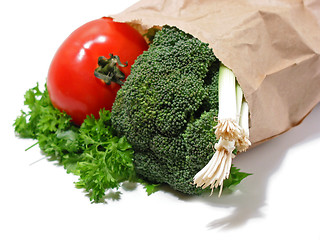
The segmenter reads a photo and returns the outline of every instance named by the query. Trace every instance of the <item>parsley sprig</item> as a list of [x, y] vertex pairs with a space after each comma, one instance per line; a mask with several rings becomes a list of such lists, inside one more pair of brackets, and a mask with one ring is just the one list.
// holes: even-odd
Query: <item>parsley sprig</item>
[[24, 104], [28, 107], [28, 111], [21, 111], [21, 115], [17, 117], [14, 123], [15, 132], [22, 138], [29, 138], [36, 139], [40, 148], [47, 156], [63, 165], [68, 173], [72, 173], [79, 176], [79, 180], [75, 183], [76, 187], [85, 189], [89, 194], [91, 202], [99, 202], [103, 200], [107, 189], [118, 189], [123, 182], [128, 181], [144, 183], [146, 189], [149, 195], [150, 189], [155, 189], [153, 185], [149, 185], [136, 177], [133, 162], [133, 149], [124, 136], [117, 136], [114, 131], [111, 125], [111, 112], [104, 110], [100, 110], [100, 118], [96, 119], [92, 116], [88, 116], [80, 127], [72, 124], [70, 116], [54, 108], [51, 103], [46, 86], [43, 92], [39, 90], [39, 83], [35, 87], [30, 89], [26, 92]]

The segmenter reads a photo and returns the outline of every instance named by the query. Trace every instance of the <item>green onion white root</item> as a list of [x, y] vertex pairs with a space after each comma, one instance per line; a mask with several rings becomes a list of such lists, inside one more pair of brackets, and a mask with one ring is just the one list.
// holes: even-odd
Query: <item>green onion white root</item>
[[220, 187], [219, 196], [221, 195], [223, 187], [223, 181], [229, 177], [233, 158], [235, 157], [233, 152], [236, 147], [238, 151], [246, 151], [251, 144], [249, 140], [249, 112], [248, 105], [244, 98], [242, 90], [236, 80], [235, 76], [231, 70], [225, 66], [221, 64], [219, 72], [219, 106], [218, 123], [215, 127], [215, 134], [219, 141], [214, 145], [215, 153], [207, 165], [194, 176], [194, 184], [198, 187], [206, 188], [210, 186], [211, 190]]

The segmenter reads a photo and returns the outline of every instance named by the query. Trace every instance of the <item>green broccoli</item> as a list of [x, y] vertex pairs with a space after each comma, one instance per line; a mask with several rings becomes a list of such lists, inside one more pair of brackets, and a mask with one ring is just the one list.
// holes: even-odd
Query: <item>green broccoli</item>
[[[125, 135], [134, 148], [134, 164], [136, 173], [151, 182], [158, 183], [166, 183], [178, 191], [189, 194], [197, 194], [204, 191], [192, 184], [193, 178], [210, 160], [214, 153], [213, 146], [217, 141], [214, 131], [214, 127], [217, 123], [218, 109], [218, 82], [220, 62], [215, 56], [211, 48], [205, 43], [175, 27], [165, 26], [157, 32], [148, 50], [138, 57], [131, 69], [131, 73], [122, 87], [118, 92], [112, 111], [112, 124], [119, 133]], [[230, 176], [223, 187], [227, 187], [238, 183], [249, 174], [239, 172], [238, 168], [232, 167]]]

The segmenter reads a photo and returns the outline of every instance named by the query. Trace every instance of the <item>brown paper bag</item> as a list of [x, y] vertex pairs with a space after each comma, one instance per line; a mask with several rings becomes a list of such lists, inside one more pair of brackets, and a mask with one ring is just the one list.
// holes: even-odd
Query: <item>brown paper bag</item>
[[227, 66], [233, 70], [248, 102], [250, 111], [250, 141], [255, 145], [283, 133], [301, 122], [320, 100], [320, 1], [315, 0], [180, 0], [142, 0], [121, 13], [113, 16], [116, 21], [129, 22], [142, 32], [155, 25], [162, 26], [166, 24], [178, 27], [205, 42], [209, 43], [217, 57]]

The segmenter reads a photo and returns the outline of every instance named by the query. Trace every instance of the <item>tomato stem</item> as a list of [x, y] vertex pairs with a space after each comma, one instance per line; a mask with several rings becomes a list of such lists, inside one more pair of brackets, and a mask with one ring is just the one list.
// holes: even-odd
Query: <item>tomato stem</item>
[[108, 85], [110, 85], [112, 81], [120, 85], [123, 85], [123, 80], [125, 79], [125, 75], [118, 67], [118, 66], [123, 67], [127, 67], [128, 65], [128, 61], [124, 64], [121, 62], [119, 56], [111, 54], [109, 54], [111, 58], [107, 58], [101, 55], [98, 59], [98, 68], [95, 69], [94, 74], [96, 77], [102, 80]]

